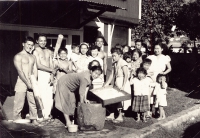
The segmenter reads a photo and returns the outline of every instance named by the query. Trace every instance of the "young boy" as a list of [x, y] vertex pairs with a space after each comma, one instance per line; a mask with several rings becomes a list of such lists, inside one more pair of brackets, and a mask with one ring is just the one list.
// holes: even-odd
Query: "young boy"
[[71, 60], [73, 64], [73, 69], [72, 67], [73, 71], [75, 71], [76, 73], [77, 69], [77, 64], [76, 63], [79, 58], [79, 45], [72, 45], [72, 49]]
[[146, 60], [145, 58], [142, 64], [142, 66], [147, 72], [147, 76], [151, 78], [152, 78], [153, 74], [154, 75], [153, 71], [152, 71], [149, 69], [152, 63], [151, 59], [146, 58]]
[[[113, 65], [111, 73], [108, 79], [104, 85], [104, 87], [108, 86], [111, 82], [113, 79], [114, 81], [114, 86], [118, 87], [121, 90], [123, 90], [128, 93], [131, 94], [131, 90], [130, 83], [128, 79], [128, 69], [126, 61], [122, 59], [122, 55], [123, 53], [121, 49], [113, 47], [111, 50], [112, 57], [113, 61]], [[121, 112], [123, 107], [123, 111], [124, 110], [127, 110], [131, 104], [131, 100], [125, 100], [127, 101], [123, 101], [123, 106], [121, 102], [114, 104], [113, 105], [113, 109], [118, 109], [119, 113], [117, 118], [115, 120], [114, 117], [114, 111], [111, 111], [111, 114], [106, 118], [108, 119], [112, 119], [114, 123], [118, 123], [123, 122], [122, 112]]]

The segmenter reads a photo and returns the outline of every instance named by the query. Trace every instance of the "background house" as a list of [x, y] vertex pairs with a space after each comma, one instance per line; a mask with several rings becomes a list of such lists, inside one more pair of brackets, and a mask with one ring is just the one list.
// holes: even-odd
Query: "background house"
[[25, 35], [36, 37], [37, 33], [43, 33], [47, 34], [48, 40], [48, 45], [55, 45], [58, 34], [64, 34], [64, 39], [62, 45], [70, 45], [73, 43], [79, 44], [79, 43], [84, 41], [89, 43], [93, 43], [98, 35], [104, 36], [106, 43], [104, 49], [109, 55], [111, 47], [117, 43], [131, 45], [131, 28], [138, 23], [141, 16], [141, 0], [54, 0], [32, 1], [1, 1], [0, 4], [0, 51], [0, 84], [9, 85], [13, 88], [16, 82], [17, 74], [13, 64], [13, 58], [15, 54], [22, 50], [22, 40]]

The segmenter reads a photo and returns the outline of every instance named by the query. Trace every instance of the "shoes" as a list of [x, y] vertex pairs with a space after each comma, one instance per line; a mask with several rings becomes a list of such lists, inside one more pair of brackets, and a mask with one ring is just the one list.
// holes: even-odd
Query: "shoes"
[[115, 118], [114, 117], [114, 113], [111, 113], [110, 115], [105, 118], [105, 120], [114, 120]]
[[136, 122], [140, 122], [140, 119], [137, 119]]
[[125, 121], [122, 119], [115, 119], [111, 122], [118, 124], [116, 123], [121, 123]]

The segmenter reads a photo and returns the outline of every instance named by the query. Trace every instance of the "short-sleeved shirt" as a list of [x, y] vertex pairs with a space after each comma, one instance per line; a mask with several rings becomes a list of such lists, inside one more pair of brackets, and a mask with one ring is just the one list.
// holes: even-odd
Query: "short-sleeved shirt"
[[142, 58], [140, 58], [142, 57], [138, 58], [138, 60], [134, 61], [131, 62], [131, 65], [132, 73], [135, 77], [136, 75], [136, 71], [140, 66], [142, 62]]
[[151, 55], [146, 58], [153, 60], [152, 61], [152, 65], [151, 63], [150, 69], [154, 71], [155, 72], [161, 73], [161, 72], [165, 71], [166, 67], [166, 66], [171, 60], [171, 58], [170, 57], [166, 55], [165, 57], [165, 55], [161, 55], [158, 59], [158, 57], [154, 55]]
[[155, 89], [153, 95], [156, 95], [158, 99], [159, 98], [162, 97], [162, 96], [167, 94], [167, 90], [166, 92], [167, 87], [167, 83], [165, 83], [166, 87], [165, 88], [161, 88], [161, 84], [157, 83], [156, 82]]
[[124, 77], [123, 69], [121, 69], [125, 66], [127, 66], [127, 62], [121, 58], [117, 61], [119, 62], [114, 62], [113, 64], [114, 72], [114, 76], [117, 77]]
[[86, 87], [89, 87], [91, 85], [91, 81], [90, 77], [91, 77], [89, 70], [84, 72], [79, 73], [75, 73], [67, 74], [61, 77], [58, 81], [59, 84], [64, 86], [61, 87], [67, 87], [71, 92], [75, 92], [78, 88], [79, 89], [79, 93], [80, 95], [84, 95], [85, 93]]
[[71, 60], [74, 62], [77, 62], [79, 58], [79, 55], [75, 53], [72, 52], [71, 56]]
[[77, 63], [78, 70], [77, 71], [77, 72], [81, 72], [86, 71], [88, 70], [88, 66], [91, 61], [92, 61], [91, 57], [90, 57], [86, 55], [80, 55], [79, 58], [76, 63]]
[[91, 60], [91, 61], [96, 60], [100, 63], [101, 67], [103, 68], [103, 61], [100, 57], [96, 56], [98, 57], [94, 57], [90, 56]]
[[134, 90], [134, 95], [137, 96], [149, 95], [150, 84], [151, 82], [149, 78], [147, 77], [141, 80], [140, 80], [136, 77], [132, 79], [131, 84], [133, 84]]

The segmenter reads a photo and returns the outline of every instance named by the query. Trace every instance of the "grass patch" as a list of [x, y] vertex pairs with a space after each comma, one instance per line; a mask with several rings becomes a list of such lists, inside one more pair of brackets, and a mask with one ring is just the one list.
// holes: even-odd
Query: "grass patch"
[[[166, 114], [167, 117], [178, 113], [195, 105], [196, 100], [192, 98], [191, 98], [184, 96], [188, 93], [179, 90], [177, 89], [172, 88], [168, 88], [167, 93], [168, 91], [167, 98], [168, 106], [166, 107], [164, 107]], [[129, 117], [125, 117], [123, 123], [115, 124], [113, 125], [119, 126], [126, 127], [130, 128], [139, 129], [149, 126], [156, 122], [158, 122], [155, 118], [149, 119], [146, 123], [142, 122], [137, 123], [134, 118], [135, 117], [135, 113], [131, 112], [133, 113], [129, 113], [129, 114], [133, 114]], [[105, 122], [107, 123], [110, 124], [114, 124], [110, 121]]]

